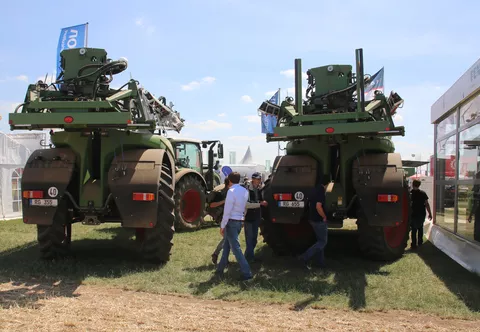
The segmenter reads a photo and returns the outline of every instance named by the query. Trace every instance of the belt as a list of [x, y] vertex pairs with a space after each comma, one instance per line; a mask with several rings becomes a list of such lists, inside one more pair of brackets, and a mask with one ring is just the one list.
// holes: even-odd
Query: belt
[[244, 222], [244, 220], [230, 219], [229, 220], [229, 221], [240, 222]]

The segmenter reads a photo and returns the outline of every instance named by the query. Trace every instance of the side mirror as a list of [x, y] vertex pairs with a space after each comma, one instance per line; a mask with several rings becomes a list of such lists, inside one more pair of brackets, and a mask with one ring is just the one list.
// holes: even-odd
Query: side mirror
[[218, 158], [221, 159], [223, 159], [224, 156], [223, 151], [223, 144], [219, 143], [218, 146], [218, 151], [217, 149], [218, 154]]

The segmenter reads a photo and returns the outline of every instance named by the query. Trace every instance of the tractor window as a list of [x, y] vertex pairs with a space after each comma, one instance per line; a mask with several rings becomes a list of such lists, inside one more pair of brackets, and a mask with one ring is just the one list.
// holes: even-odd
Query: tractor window
[[200, 158], [201, 151], [198, 146], [194, 143], [176, 143], [176, 154], [177, 164], [179, 167], [190, 168], [195, 170], [201, 173], [201, 156]]

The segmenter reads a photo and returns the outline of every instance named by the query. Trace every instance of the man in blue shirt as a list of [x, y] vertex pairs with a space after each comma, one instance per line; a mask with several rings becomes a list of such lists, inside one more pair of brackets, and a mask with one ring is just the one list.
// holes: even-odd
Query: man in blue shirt
[[299, 256], [299, 258], [308, 269], [310, 269], [309, 261], [317, 252], [319, 255], [318, 263], [319, 267], [325, 267], [324, 250], [327, 243], [328, 233], [328, 229], [327, 218], [324, 210], [325, 202], [325, 189], [322, 184], [318, 184], [313, 190], [309, 198], [309, 221], [315, 233], [317, 241], [306, 252]]
[[216, 272], [217, 275], [222, 275], [225, 268], [228, 262], [228, 257], [231, 249], [238, 263], [239, 263], [242, 275], [242, 280], [249, 280], [253, 277], [248, 263], [243, 254], [240, 246], [239, 237], [244, 221], [244, 216], [249, 195], [248, 190], [239, 184], [240, 180], [240, 174], [236, 172], [231, 172], [228, 177], [229, 181], [229, 188], [224, 206], [224, 211], [222, 219], [220, 233], [226, 240], [224, 243], [222, 257], [217, 267]]

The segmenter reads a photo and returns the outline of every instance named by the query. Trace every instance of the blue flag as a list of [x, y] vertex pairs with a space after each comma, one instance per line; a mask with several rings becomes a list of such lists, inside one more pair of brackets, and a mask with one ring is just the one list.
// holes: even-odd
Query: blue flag
[[[277, 124], [277, 118], [275, 115], [271, 114], [262, 113], [261, 116], [261, 132], [264, 134], [268, 133], [272, 135]], [[269, 99], [269, 102], [274, 104], [279, 105], [279, 94], [280, 90], [277, 90], [275, 94]]]
[[275, 103], [273, 104], [279, 105], [279, 91], [281, 90], [277, 90], [277, 91], [269, 100], [270, 103]]
[[382, 92], [383, 94], [384, 90], [384, 68], [382, 67], [377, 73], [372, 76], [370, 81], [369, 83], [365, 85], [364, 95], [365, 97], [365, 101], [372, 100], [375, 98], [375, 91], [378, 90]]
[[56, 64], [57, 72], [57, 78], [62, 70], [60, 61], [60, 53], [65, 49], [78, 48], [87, 47], [88, 23], [79, 25], [62, 28], [59, 38], [57, 50], [57, 66]]

